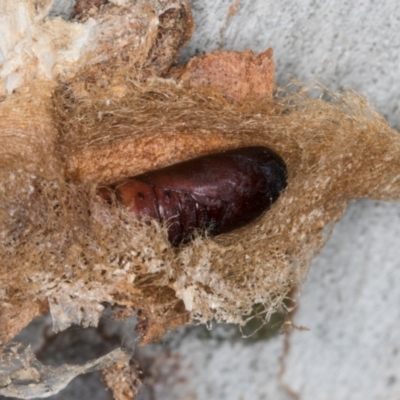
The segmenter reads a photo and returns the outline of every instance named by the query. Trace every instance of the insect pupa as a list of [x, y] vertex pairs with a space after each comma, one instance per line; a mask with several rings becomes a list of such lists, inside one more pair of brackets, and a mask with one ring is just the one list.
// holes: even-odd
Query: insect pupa
[[279, 155], [271, 149], [260, 146], [251, 146], [202, 156], [128, 178], [107, 186], [100, 186], [97, 191], [98, 195], [108, 202], [112, 201], [113, 196], [120, 203], [127, 207], [137, 218], [150, 217], [167, 224], [169, 241], [175, 246], [190, 240], [195, 230], [206, 231], [212, 236], [222, 234], [245, 225], [259, 216], [276, 201], [287, 183], [287, 171], [285, 163]]

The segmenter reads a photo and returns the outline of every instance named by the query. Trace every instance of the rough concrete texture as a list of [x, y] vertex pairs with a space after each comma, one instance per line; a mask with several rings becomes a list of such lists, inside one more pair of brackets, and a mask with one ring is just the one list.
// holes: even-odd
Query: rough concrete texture
[[[218, 327], [209, 332], [204, 327], [186, 328], [171, 334], [161, 344], [139, 349], [137, 355], [144, 368], [146, 383], [139, 396], [140, 400], [196, 399], [243, 400], [263, 399], [336, 400], [380, 399], [394, 400], [400, 398], [400, 333], [399, 327], [400, 279], [400, 249], [397, 238], [400, 234], [400, 204], [361, 200], [353, 204], [336, 227], [328, 244], [314, 262], [300, 298], [293, 322], [310, 330], [256, 340], [240, 339], [236, 329], [228, 326]], [[390, 0], [375, 1], [303, 0], [297, 2], [266, 0], [191, 0], [196, 24], [195, 35], [182, 54], [182, 61], [192, 55], [218, 48], [240, 50], [251, 49], [258, 53], [272, 46], [277, 69], [278, 84], [285, 84], [291, 76], [308, 83], [314, 78], [333, 90], [349, 85], [365, 95], [395, 128], [400, 128], [399, 102], [400, 10], [396, 1]], [[97, 375], [91, 379], [77, 380], [53, 399], [110, 398]], [[41, 347], [55, 351], [51, 341]], [[92, 330], [84, 341], [93, 342]]]
[[352, 87], [365, 95], [388, 120], [393, 127], [400, 127], [399, 101], [398, 96], [400, 85], [398, 74], [400, 37], [398, 33], [400, 26], [400, 12], [397, 1], [383, 0], [377, 4], [374, 0], [341, 1], [337, 0], [303, 0], [295, 1], [251, 0], [191, 0], [196, 25], [196, 29], [191, 41], [183, 53], [183, 58], [218, 48], [237, 50], [251, 49], [258, 53], [271, 46], [274, 50], [274, 59], [276, 63], [277, 80], [279, 84], [285, 84], [292, 76], [304, 82], [316, 79], [332, 89], [338, 89], [345, 86]]
[[360, 200], [349, 208], [343, 220], [336, 228], [329, 244], [315, 261], [307, 283], [304, 288], [295, 322], [308, 327], [310, 332], [295, 332], [290, 339], [290, 350], [286, 359], [286, 372], [283, 379], [301, 399], [398, 399], [400, 395], [400, 356], [399, 352], [400, 334], [398, 327], [400, 319], [400, 311], [397, 306], [400, 300], [400, 283], [399, 262], [400, 250], [398, 245], [400, 213], [400, 205]]

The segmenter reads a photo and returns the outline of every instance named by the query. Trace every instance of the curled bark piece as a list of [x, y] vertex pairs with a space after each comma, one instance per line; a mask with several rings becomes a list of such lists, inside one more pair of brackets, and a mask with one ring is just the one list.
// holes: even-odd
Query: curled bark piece
[[279, 155], [270, 149], [260, 146], [252, 146], [199, 157], [127, 179], [108, 186], [99, 187], [98, 193], [102, 198], [111, 203], [114, 198], [127, 207], [136, 217], [151, 217], [161, 222], [165, 221], [168, 226], [169, 239], [174, 246], [190, 239], [196, 229], [207, 229], [212, 236], [225, 233], [249, 223], [269, 208], [286, 186], [287, 173], [285, 164]]

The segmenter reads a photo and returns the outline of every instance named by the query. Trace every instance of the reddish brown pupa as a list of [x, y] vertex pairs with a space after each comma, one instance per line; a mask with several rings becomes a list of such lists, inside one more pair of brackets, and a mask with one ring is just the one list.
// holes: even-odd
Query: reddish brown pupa
[[203, 156], [128, 178], [114, 184], [98, 187], [98, 195], [110, 203], [113, 196], [137, 217], [151, 217], [167, 223], [169, 239], [174, 246], [189, 240], [195, 230], [207, 230], [212, 236], [227, 232], [242, 226], [258, 217], [276, 201], [281, 191], [286, 187], [287, 175], [286, 165], [280, 156], [271, 149], [260, 146], [252, 146]]

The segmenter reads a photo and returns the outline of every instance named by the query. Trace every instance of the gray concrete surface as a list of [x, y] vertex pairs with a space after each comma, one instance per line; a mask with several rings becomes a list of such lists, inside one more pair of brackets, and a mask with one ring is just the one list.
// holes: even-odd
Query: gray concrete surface
[[[400, 37], [400, 8], [395, 0], [383, 0], [379, 2], [372, 0], [300, 0], [296, 1], [252, 0], [191, 0], [196, 24], [196, 31], [183, 53], [183, 59], [187, 59], [191, 55], [220, 48], [238, 50], [251, 49], [257, 53], [269, 47], [274, 49], [278, 83], [284, 85], [292, 76], [304, 82], [316, 79], [332, 89], [349, 86], [363, 93], [388, 120], [393, 127], [400, 127], [399, 99], [400, 83], [399, 79]], [[236, 5], [237, 13], [229, 18], [229, 8]]]

